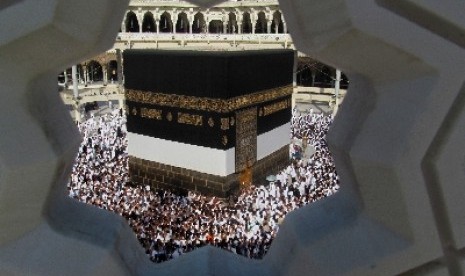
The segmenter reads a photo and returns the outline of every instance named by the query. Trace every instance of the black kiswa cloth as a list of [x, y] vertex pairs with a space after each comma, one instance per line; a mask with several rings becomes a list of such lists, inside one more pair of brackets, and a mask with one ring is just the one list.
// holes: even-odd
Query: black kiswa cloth
[[[228, 121], [229, 125], [228, 129], [221, 129], [221, 118], [235, 118], [235, 112], [225, 114], [212, 112], [184, 110], [183, 109], [143, 104], [135, 102], [127, 101], [126, 103], [130, 111], [127, 117], [127, 129], [129, 132], [157, 138], [189, 144], [225, 150], [235, 147], [236, 143], [236, 123], [231, 124], [231, 120]], [[291, 106], [287, 108], [276, 112], [267, 116], [257, 116], [257, 135], [263, 134], [276, 128], [289, 123], [291, 118]], [[196, 126], [178, 123], [177, 112], [184, 112], [202, 116], [203, 120], [202, 126]], [[161, 120], [144, 118], [139, 115], [133, 115], [132, 112], [135, 108], [139, 114], [142, 107], [153, 108], [161, 111]], [[272, 101], [257, 105], [258, 110], [262, 109], [264, 106], [285, 100], [290, 101], [292, 96], [289, 96]], [[170, 121], [166, 118], [168, 113], [172, 114], [172, 120]], [[210, 118], [213, 123], [211, 127], [208, 122]], [[223, 140], [226, 135], [227, 141]]]
[[[124, 57], [125, 92], [131, 91], [143, 97], [127, 98], [128, 116], [127, 127], [130, 132], [172, 141], [225, 150], [236, 146], [236, 137], [235, 112], [254, 106], [258, 109], [257, 136], [289, 122], [291, 117], [291, 97], [287, 92], [273, 98], [260, 97], [250, 105], [251, 98], [257, 99], [256, 94], [265, 95], [274, 95], [270, 90], [291, 91], [294, 51], [286, 50], [230, 51], [226, 52], [158, 50], [125, 50]], [[190, 102], [189, 98], [218, 100], [230, 104], [230, 100], [246, 104], [231, 110], [218, 110], [210, 108], [196, 108], [192, 105], [180, 107], [173, 99], [163, 103], [163, 99], [172, 99], [174, 94], [179, 99], [184, 99], [180, 103]], [[181, 113], [196, 117], [201, 124], [188, 124], [178, 118]], [[277, 109], [269, 114], [265, 114], [270, 105], [282, 103], [284, 101], [288, 102], [284, 109]], [[152, 112], [153, 118], [148, 118], [143, 114], [143, 110]], [[160, 93], [164, 97], [154, 97], [152, 101], [145, 101]]]
[[292, 77], [294, 53], [292, 50], [264, 50], [242, 51], [203, 51], [149, 50], [135, 49], [124, 51], [124, 64], [125, 88], [130, 89], [188, 96], [227, 99], [252, 93], [292, 84]]

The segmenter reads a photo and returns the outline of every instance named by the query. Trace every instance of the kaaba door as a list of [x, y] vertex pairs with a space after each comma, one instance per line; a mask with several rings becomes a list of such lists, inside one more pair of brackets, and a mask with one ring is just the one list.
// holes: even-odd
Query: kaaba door
[[253, 165], [257, 160], [257, 107], [250, 108], [236, 112], [236, 147], [235, 158], [236, 172], [240, 172]]

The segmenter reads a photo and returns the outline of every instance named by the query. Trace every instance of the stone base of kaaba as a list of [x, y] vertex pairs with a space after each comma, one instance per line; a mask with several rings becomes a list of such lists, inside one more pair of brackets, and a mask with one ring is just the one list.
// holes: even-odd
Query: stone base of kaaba
[[[239, 174], [235, 173], [227, 176], [219, 176], [200, 172], [184, 168], [169, 165], [129, 156], [129, 164], [131, 175], [131, 181], [136, 185], [148, 185], [153, 189], [168, 189], [179, 194], [185, 194], [188, 190], [198, 192], [205, 195], [214, 196], [225, 198], [239, 192]], [[252, 169], [253, 185], [267, 185], [266, 175], [275, 174], [280, 170], [289, 164], [289, 146], [287, 145], [256, 162]]]

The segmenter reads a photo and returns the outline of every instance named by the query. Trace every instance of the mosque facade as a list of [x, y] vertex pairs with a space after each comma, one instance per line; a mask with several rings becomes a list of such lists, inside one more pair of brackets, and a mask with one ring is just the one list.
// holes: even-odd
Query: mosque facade
[[[78, 79], [84, 84], [97, 82], [110, 83], [122, 83], [122, 53], [127, 49], [179, 49], [202, 50], [220, 50], [224, 51], [266, 49], [294, 49], [286, 22], [276, 0], [252, 1], [228, 1], [210, 8], [202, 8], [186, 1], [172, 0], [165, 1], [141, 0], [132, 0], [128, 7], [115, 40], [113, 48], [97, 56], [84, 61], [78, 64]], [[65, 75], [70, 75], [70, 68]]]
[[[122, 85], [124, 81], [123, 71], [124, 63], [122, 56], [124, 51], [128, 49], [202, 50], [219, 51], [231, 51], [273, 49], [290, 49], [295, 50], [295, 46], [290, 35], [288, 26], [276, 0], [261, 0], [257, 1], [245, 0], [239, 1], [235, 0], [227, 1], [210, 8], [203, 8], [185, 1], [175, 0], [131, 0], [126, 11], [112, 48], [105, 52], [77, 64], [78, 82], [85, 85], [96, 83], [106, 85], [110, 83]], [[294, 80], [296, 85], [326, 88], [334, 87], [335, 69], [296, 51], [296, 63]], [[59, 78], [59, 82], [71, 82], [71, 68], [68, 68]], [[343, 73], [341, 87], [345, 89], [348, 85], [347, 78]]]

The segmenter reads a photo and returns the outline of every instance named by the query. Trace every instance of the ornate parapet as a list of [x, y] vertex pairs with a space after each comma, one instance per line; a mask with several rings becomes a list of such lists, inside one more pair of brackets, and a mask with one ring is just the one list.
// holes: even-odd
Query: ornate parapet
[[169, 48], [171, 49], [176, 48], [205, 48], [229, 50], [247, 48], [286, 49], [295, 49], [290, 34], [190, 34], [180, 33], [174, 34], [168, 33], [119, 33], [117, 36], [114, 49], [118, 48], [123, 50], [131, 48], [139, 49], [150, 48], [160, 48], [158, 49]]
[[[171, 0], [131, 0], [129, 4], [129, 8], [148, 7], [198, 7], [198, 5], [193, 4], [187, 1]], [[274, 0], [249, 0], [237, 1], [231, 0], [233, 1], [226, 1], [215, 6], [216, 7], [244, 7], [265, 6], [277, 6], [279, 5], [278, 1]]]
[[[268, 46], [274, 44], [275, 48], [287, 48], [292, 47], [291, 38], [287, 35], [280, 38], [279, 34], [288, 34], [287, 26], [277, 1], [226, 1], [209, 8], [203, 8], [185, 1], [131, 1], [122, 23], [115, 47], [120, 49], [135, 48], [174, 48], [178, 46], [185, 47], [203, 47], [213, 42], [218, 49], [229, 49], [228, 45], [219, 45], [219, 42], [231, 42], [232, 47], [236, 47], [240, 44], [269, 44], [263, 48], [271, 48]], [[241, 36], [241, 34], [274, 34], [271, 36]], [[222, 37], [208, 34], [235, 34], [240, 36]], [[192, 36], [184, 36], [188, 33]]]
[[291, 45], [292, 41], [290, 34], [188, 34], [184, 33], [170, 34], [163, 33], [161, 34], [153, 33], [119, 33], [116, 38], [116, 41], [149, 42], [159, 42], [168, 41], [183, 42], [187, 43], [192, 42], [225, 42], [250, 43], [261, 44], [259, 43], [282, 44], [286, 42]]

